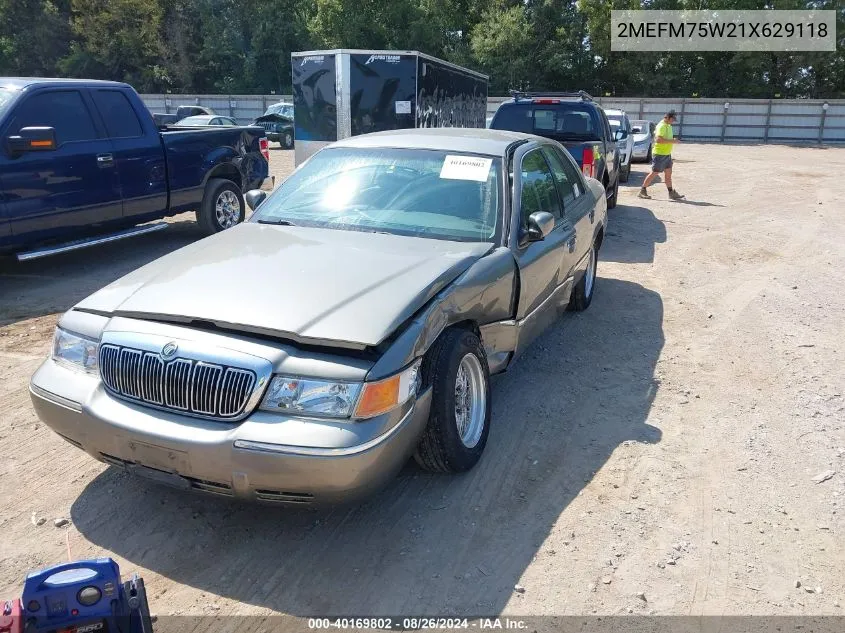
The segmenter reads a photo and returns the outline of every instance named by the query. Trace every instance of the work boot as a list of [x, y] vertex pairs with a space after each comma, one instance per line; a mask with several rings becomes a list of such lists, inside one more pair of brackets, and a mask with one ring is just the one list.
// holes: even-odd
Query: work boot
[[684, 198], [686, 197], [675, 190], [673, 189], [669, 191], [668, 195], [669, 195], [670, 199], [675, 200], [679, 200]]
[[641, 188], [638, 194], [639, 199], [640, 198], [647, 199], [651, 199], [651, 196], [650, 196], [645, 188]]

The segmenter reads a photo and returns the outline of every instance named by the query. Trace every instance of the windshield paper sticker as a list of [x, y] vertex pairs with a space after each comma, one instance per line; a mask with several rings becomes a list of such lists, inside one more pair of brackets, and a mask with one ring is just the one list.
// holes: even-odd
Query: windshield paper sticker
[[488, 176], [493, 158], [485, 158], [462, 156], [446, 155], [440, 174], [440, 178], [445, 179], [466, 180], [484, 182], [488, 179]]
[[395, 114], [411, 114], [411, 101], [395, 101]]

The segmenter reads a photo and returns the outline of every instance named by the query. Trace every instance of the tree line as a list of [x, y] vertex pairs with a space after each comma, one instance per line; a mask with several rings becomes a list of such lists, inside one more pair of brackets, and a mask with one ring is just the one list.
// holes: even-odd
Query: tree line
[[[584, 89], [596, 95], [778, 98], [845, 98], [845, 2], [837, 0], [0, 0], [0, 76], [47, 76], [80, 77], [126, 81], [142, 92], [253, 94], [290, 91], [290, 52], [334, 48], [418, 50], [490, 74], [490, 94], [506, 94], [509, 89]], [[825, 53], [623, 53], [610, 51], [610, 8], [699, 9], [837, 9], [837, 51]]]

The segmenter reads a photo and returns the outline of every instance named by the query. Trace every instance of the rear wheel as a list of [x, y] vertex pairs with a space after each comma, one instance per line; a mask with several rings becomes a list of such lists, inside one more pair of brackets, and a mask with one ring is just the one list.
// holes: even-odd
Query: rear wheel
[[207, 183], [200, 209], [197, 213], [197, 222], [205, 234], [210, 235], [232, 227], [244, 221], [245, 215], [245, 204], [240, 187], [235, 183], [226, 179], [212, 179]]
[[414, 457], [420, 466], [432, 472], [453, 473], [468, 471], [478, 462], [484, 450], [489, 432], [491, 399], [487, 359], [479, 337], [473, 332], [461, 329], [453, 329], [446, 331], [427, 354], [423, 366], [423, 380], [432, 386], [431, 408], [427, 425], [422, 435]]
[[607, 198], [607, 209], [614, 209], [617, 203], [618, 194], [619, 178], [619, 174], [615, 182], [614, 182], [612, 194], [611, 196]]
[[652, 159], [652, 147], [650, 144], [646, 157], [646, 162], [650, 163]]
[[597, 272], [597, 250], [594, 244], [590, 249], [588, 256], [588, 262], [587, 269], [581, 279], [572, 291], [568, 308], [574, 311], [583, 311], [587, 309], [591, 303], [594, 290]]

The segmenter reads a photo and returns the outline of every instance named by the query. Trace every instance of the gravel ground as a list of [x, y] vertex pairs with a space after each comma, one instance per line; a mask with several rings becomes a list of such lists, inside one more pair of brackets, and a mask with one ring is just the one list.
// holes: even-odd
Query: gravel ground
[[[200, 237], [189, 216], [177, 218], [170, 230], [103, 247], [0, 269], [0, 597], [18, 595], [27, 570], [75, 557], [114, 556], [125, 573], [139, 571], [146, 580], [153, 611], [160, 614], [555, 614], [840, 614], [845, 586], [845, 507], [844, 359], [845, 193], [845, 149], [680, 144], [676, 152], [676, 187], [688, 196], [684, 203], [669, 202], [663, 185], [653, 186], [653, 201], [638, 200], [635, 193], [648, 167], [637, 164], [610, 217], [594, 302], [587, 313], [567, 316], [529, 350], [512, 371], [494, 380], [492, 430], [484, 459], [472, 472], [460, 477], [429, 476], [410, 464], [390, 487], [361, 507], [318, 510], [252, 507], [169, 491], [108, 468], [58, 438], [35, 418], [26, 389], [29, 377], [46, 354], [58, 315], [82, 297], [140, 265]], [[273, 172], [282, 178], [292, 165], [292, 152], [272, 150]], [[58, 529], [54, 519], [70, 519]]]

